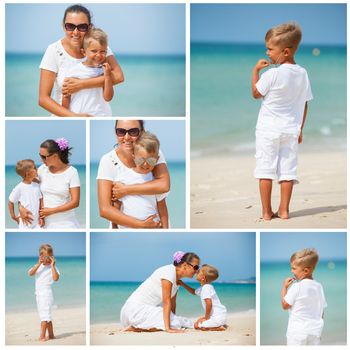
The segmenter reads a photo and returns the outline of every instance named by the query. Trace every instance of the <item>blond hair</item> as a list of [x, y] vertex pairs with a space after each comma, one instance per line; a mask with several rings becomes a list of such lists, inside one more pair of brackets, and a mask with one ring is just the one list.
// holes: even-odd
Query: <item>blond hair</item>
[[213, 266], [207, 264], [203, 264], [205, 265], [202, 265], [201, 270], [205, 277], [207, 282], [210, 283], [214, 281], [219, 277], [219, 273], [217, 269]]
[[319, 257], [317, 252], [315, 249], [311, 248], [307, 248], [300, 251], [296, 252], [291, 256], [290, 261], [291, 263], [295, 263], [299, 266], [303, 267], [304, 268], [310, 268], [314, 270], [318, 262]]
[[295, 22], [289, 22], [284, 24], [279, 25], [268, 30], [265, 37], [266, 42], [270, 40], [276, 45], [283, 48], [290, 48], [294, 52], [296, 51], [301, 40], [302, 34], [300, 26]]
[[102, 30], [98, 28], [91, 28], [88, 33], [84, 36], [83, 43], [83, 48], [86, 49], [88, 48], [92, 40], [96, 40], [100, 45], [108, 45], [108, 37], [106, 33]]
[[26, 175], [26, 173], [31, 167], [35, 166], [35, 162], [33, 160], [29, 159], [23, 159], [25, 160], [21, 160], [16, 163], [16, 173], [22, 177], [24, 179]]
[[134, 152], [136, 152], [141, 148], [145, 149], [147, 153], [157, 155], [158, 157], [160, 145], [159, 139], [153, 134], [147, 131], [143, 131], [137, 140], [134, 145]]
[[50, 255], [53, 255], [53, 247], [49, 244], [45, 243], [47, 244], [42, 244], [39, 248], [39, 255], [43, 254], [41, 253], [44, 252], [45, 252]]

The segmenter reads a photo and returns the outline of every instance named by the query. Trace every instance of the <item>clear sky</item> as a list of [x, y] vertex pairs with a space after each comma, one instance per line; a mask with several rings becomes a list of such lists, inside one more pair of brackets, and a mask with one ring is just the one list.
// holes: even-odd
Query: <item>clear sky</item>
[[[167, 161], [185, 161], [186, 156], [185, 131], [185, 121], [162, 120], [164, 121], [147, 120], [145, 123], [145, 129], [155, 134], [159, 139], [160, 143], [160, 147]], [[91, 162], [99, 162], [102, 155], [112, 150], [116, 142], [116, 138], [114, 130], [115, 122], [113, 121], [101, 121], [91, 121], [91, 136], [90, 140], [91, 144], [90, 150], [91, 158]]]
[[300, 25], [303, 31], [303, 36], [302, 43], [307, 44], [337, 44], [346, 45], [346, 4], [191, 4], [191, 41], [220, 42], [253, 43], [259, 43], [263, 44], [266, 31], [273, 26], [290, 21], [297, 21]]
[[318, 251], [320, 260], [339, 259], [346, 259], [346, 249], [347, 245], [346, 240], [346, 233], [332, 232], [320, 232], [322, 233], [312, 232], [307, 233], [305, 232], [292, 233], [280, 232], [275, 232], [273, 233], [261, 233], [260, 244], [261, 242], [261, 251], [260, 256], [262, 262], [273, 261], [289, 261], [290, 257], [294, 252], [307, 248], [314, 248]]
[[34, 160], [38, 166], [40, 164], [39, 153], [40, 144], [47, 139], [53, 139], [65, 137], [73, 148], [70, 160], [72, 165], [76, 164], [85, 164], [86, 154], [85, 146], [86, 140], [85, 121], [59, 120], [60, 121], [48, 120], [32, 120], [28, 121], [20, 120], [14, 121], [6, 121], [5, 125], [6, 129], [6, 158], [5, 165], [14, 165], [19, 160], [28, 158]]
[[172, 263], [172, 255], [179, 250], [186, 252], [195, 252], [201, 259], [201, 264], [207, 263], [216, 266], [221, 274], [219, 280], [228, 282], [234, 280], [255, 277], [255, 233], [209, 233], [205, 232], [197, 233], [166, 233], [162, 232], [148, 233], [143, 232], [137, 233], [121, 232], [117, 234], [111, 233], [91, 233], [91, 241], [90, 245], [91, 255], [91, 281], [144, 281], [156, 268]]
[[[104, 30], [109, 36], [109, 45], [115, 54], [185, 54], [185, 4], [83, 4], [92, 12], [94, 25]], [[72, 4], [6, 4], [6, 52], [20, 52], [43, 53], [48, 45], [60, 39], [64, 36], [62, 25], [64, 10]]]
[[6, 257], [29, 257], [38, 256], [38, 250], [41, 244], [48, 243], [54, 248], [54, 255], [58, 256], [83, 257], [86, 255], [85, 237], [85, 232], [6, 232]]

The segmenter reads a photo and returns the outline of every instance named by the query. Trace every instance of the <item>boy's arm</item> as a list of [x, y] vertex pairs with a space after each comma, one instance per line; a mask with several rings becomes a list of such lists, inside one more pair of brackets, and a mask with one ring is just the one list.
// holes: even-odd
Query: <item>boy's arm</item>
[[19, 220], [20, 216], [16, 216], [14, 208], [14, 202], [13, 204], [10, 200], [8, 203], [8, 207], [10, 214], [11, 218], [19, 224]]
[[[45, 219], [40, 217], [39, 218], [39, 225], [40, 227], [44, 227], [45, 225]], [[40, 198], [39, 206], [39, 210], [43, 208], [44, 206], [43, 198]]]
[[177, 283], [178, 285], [182, 286], [190, 293], [194, 295], [195, 295], [195, 289], [192, 288], [183, 282], [182, 280], [178, 280]]
[[260, 94], [256, 87], [256, 84], [259, 80], [259, 73], [262, 69], [267, 67], [270, 63], [265, 59], [260, 59], [253, 69], [252, 74], [252, 96], [256, 99], [261, 98], [264, 96]]
[[307, 115], [308, 109], [308, 104], [309, 103], [305, 102], [304, 112], [303, 117], [303, 119], [300, 132], [298, 140], [299, 145], [301, 142], [302, 144], [303, 138], [303, 130]]
[[71, 97], [70, 95], [62, 95], [62, 107], [69, 109], [70, 105]]
[[112, 79], [111, 68], [110, 66], [106, 61], [103, 65], [103, 69], [105, 80], [104, 78], [103, 94], [105, 101], [109, 102], [110, 101], [111, 101], [114, 95], [113, 83]]
[[282, 308], [285, 310], [290, 309], [291, 307], [284, 299], [287, 293], [288, 286], [296, 279], [288, 277], [290, 278], [286, 278], [283, 284], [282, 290], [281, 293], [281, 298]]
[[160, 220], [161, 224], [161, 228], [165, 229], [169, 228], [169, 222], [168, 211], [166, 203], [166, 199], [164, 197], [164, 199], [158, 202], [157, 203], [157, 207]]
[[59, 275], [55, 267], [55, 260], [54, 256], [51, 256], [51, 267], [52, 277], [55, 282], [58, 281], [59, 277]]
[[210, 319], [210, 315], [212, 310], [212, 299], [208, 298], [206, 299], [204, 299], [206, 305], [205, 316], [204, 316], [206, 320]]
[[35, 265], [28, 271], [28, 275], [30, 276], [34, 276], [38, 269], [42, 263], [42, 259], [40, 256], [36, 265]]

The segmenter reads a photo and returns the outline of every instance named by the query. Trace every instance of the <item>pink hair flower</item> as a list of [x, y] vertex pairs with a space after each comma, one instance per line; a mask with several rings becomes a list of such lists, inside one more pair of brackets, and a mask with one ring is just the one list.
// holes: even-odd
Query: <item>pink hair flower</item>
[[179, 263], [181, 262], [181, 260], [185, 254], [185, 253], [181, 251], [177, 251], [173, 256], [173, 258], [174, 262]]
[[55, 141], [60, 149], [62, 151], [66, 150], [69, 146], [69, 145], [68, 141], [64, 138], [59, 138], [55, 140]]

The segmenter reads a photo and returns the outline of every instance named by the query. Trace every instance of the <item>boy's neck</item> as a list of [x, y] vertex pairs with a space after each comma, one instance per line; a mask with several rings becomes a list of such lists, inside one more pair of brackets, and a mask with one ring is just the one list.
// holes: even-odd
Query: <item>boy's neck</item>
[[81, 63], [83, 64], [83, 65], [87, 67], [96, 68], [102, 67], [102, 65], [96, 66], [91, 62], [85, 61]]
[[306, 276], [299, 280], [301, 280], [308, 279], [313, 280], [313, 278], [312, 274], [307, 276]]
[[287, 57], [285, 61], [281, 62], [281, 66], [283, 64], [296, 64], [294, 57], [295, 56], [289, 56], [291, 57]]
[[203, 286], [207, 284], [211, 284], [209, 282], [205, 281], [199, 281], [201, 286]]
[[26, 184], [31, 184], [33, 181], [33, 179], [26, 179], [24, 178], [22, 182]]

